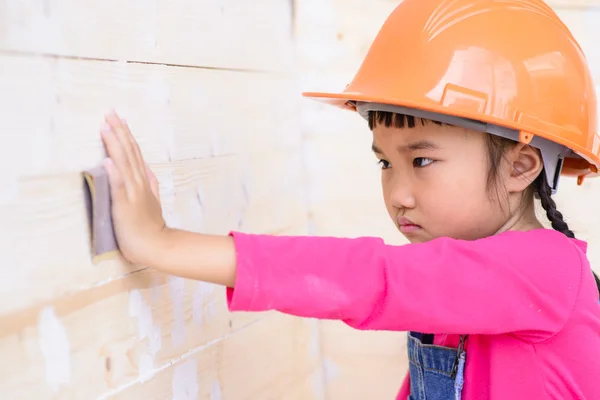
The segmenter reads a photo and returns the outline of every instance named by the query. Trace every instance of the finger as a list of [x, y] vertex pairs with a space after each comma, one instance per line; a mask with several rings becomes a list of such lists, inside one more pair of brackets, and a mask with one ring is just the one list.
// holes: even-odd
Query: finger
[[135, 180], [136, 183], [140, 184], [144, 184], [144, 175], [142, 167], [137, 161], [137, 158], [135, 154], [134, 145], [135, 141], [127, 128], [123, 126], [121, 120], [115, 112], [111, 111], [105, 118], [107, 123], [112, 129], [121, 145], [125, 154], [126, 159], [130, 166], [131, 171], [131, 175]]
[[142, 155], [141, 150], [137, 142], [132, 134], [130, 129], [127, 123], [124, 119], [120, 119], [121, 124], [121, 128], [123, 131], [125, 139], [128, 141], [131, 152], [132, 159], [131, 160], [132, 166], [134, 167], [133, 171], [135, 177], [141, 185], [147, 184], [147, 180], [145, 174], [145, 163]]
[[124, 185], [130, 186], [134, 184], [134, 179], [131, 172], [131, 167], [125, 151], [113, 130], [108, 126], [104, 126], [101, 131], [101, 136], [106, 148], [108, 158], [110, 158], [113, 165], [118, 171], [122, 180]]
[[106, 158], [103, 163], [105, 169], [106, 169], [109, 179], [109, 184], [112, 198], [114, 202], [122, 201], [127, 199], [127, 190], [123, 178], [118, 169], [111, 158]]
[[140, 147], [138, 143], [135, 139], [126, 120], [121, 118], [121, 123], [126, 132], [130, 142], [135, 158], [137, 166], [140, 171], [145, 170], [146, 167]]
[[156, 177], [153, 173], [149, 168], [150, 167], [146, 167], [147, 169], [148, 178], [150, 185], [151, 190], [153, 194], [160, 204], [161, 200], [160, 198], [159, 187], [159, 183]]

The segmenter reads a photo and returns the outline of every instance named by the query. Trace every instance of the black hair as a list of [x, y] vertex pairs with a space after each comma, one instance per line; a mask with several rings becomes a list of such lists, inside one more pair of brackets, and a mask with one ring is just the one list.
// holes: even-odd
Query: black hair
[[[554, 200], [551, 196], [552, 192], [545, 175], [545, 170], [543, 169], [531, 185], [531, 194], [539, 198], [542, 206], [553, 229], [562, 233], [569, 238], [575, 238], [575, 234], [570, 229], [565, 221]], [[489, 156], [489, 165], [487, 178], [488, 190], [495, 187], [498, 196], [498, 186], [495, 184], [502, 158], [506, 150], [517, 143], [513, 141], [491, 134], [487, 134], [486, 139]], [[427, 123], [433, 123], [437, 125], [446, 125], [437, 121], [423, 119], [403, 114], [397, 113], [377, 111], [369, 111], [368, 118], [369, 129], [373, 130], [378, 125], [382, 124], [386, 127], [405, 128], [414, 128], [418, 120], [424, 125]], [[593, 274], [600, 294], [600, 278], [594, 273]]]
[[[551, 195], [551, 189], [546, 178], [544, 169], [536, 179], [533, 184], [536, 193], [540, 200], [542, 206], [546, 212], [546, 216], [551, 223], [553, 229], [562, 233], [569, 238], [575, 238], [575, 235], [564, 220], [562, 213], [558, 210], [555, 202]], [[593, 273], [599, 293], [600, 291], [600, 279], [596, 273]]]

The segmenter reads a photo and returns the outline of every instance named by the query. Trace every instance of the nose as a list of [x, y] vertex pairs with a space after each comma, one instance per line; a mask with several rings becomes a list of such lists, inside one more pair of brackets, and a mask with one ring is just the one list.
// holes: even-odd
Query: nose
[[394, 207], [398, 209], [410, 209], [414, 208], [416, 204], [416, 200], [413, 191], [412, 185], [409, 179], [403, 179], [399, 176], [395, 176], [390, 183], [390, 188], [388, 193], [390, 204]]

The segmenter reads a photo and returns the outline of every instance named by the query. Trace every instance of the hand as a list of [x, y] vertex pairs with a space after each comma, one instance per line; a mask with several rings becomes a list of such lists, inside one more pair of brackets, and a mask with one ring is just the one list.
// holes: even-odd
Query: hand
[[107, 124], [102, 130], [102, 139], [106, 147], [108, 156], [105, 160], [104, 165], [109, 177], [111, 192], [113, 222], [117, 241], [123, 257], [132, 263], [149, 265], [155, 254], [160, 248], [163, 236], [167, 229], [162, 213], [159, 197], [157, 179], [145, 163], [138, 145], [125, 121], [120, 119], [115, 112], [111, 112], [105, 118]]

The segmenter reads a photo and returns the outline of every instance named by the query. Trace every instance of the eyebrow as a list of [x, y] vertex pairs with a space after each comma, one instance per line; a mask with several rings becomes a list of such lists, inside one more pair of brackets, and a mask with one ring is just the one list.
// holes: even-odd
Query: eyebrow
[[[434, 143], [426, 140], [419, 140], [406, 145], [400, 146], [396, 149], [400, 152], [407, 152], [419, 150], [437, 150], [441, 148]], [[372, 147], [372, 151], [377, 154], [383, 154], [383, 150], [379, 149], [373, 142]]]

